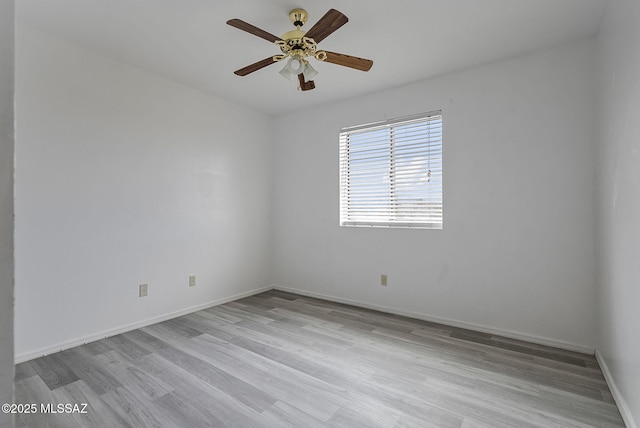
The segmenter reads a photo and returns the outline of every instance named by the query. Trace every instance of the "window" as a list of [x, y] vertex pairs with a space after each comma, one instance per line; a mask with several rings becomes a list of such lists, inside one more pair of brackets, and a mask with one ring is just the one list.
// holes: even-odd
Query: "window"
[[442, 115], [441, 111], [342, 129], [340, 135], [340, 226], [372, 226], [426, 228], [441, 229], [443, 224], [442, 157]]

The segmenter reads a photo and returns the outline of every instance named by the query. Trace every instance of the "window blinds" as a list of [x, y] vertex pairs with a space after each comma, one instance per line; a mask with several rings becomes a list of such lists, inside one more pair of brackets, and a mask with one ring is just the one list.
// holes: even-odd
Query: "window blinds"
[[443, 220], [442, 163], [442, 115], [440, 111], [425, 114], [343, 129], [340, 134], [340, 224], [344, 226], [368, 226], [442, 228]]

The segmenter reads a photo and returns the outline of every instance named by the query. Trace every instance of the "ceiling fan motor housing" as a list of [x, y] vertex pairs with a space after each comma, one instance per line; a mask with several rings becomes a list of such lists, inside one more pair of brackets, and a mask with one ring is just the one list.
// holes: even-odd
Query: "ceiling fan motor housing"
[[303, 60], [307, 57], [313, 57], [321, 61], [323, 61], [326, 57], [326, 53], [317, 50], [317, 45], [314, 40], [305, 36], [306, 33], [298, 27], [296, 30], [292, 30], [285, 33], [280, 40], [275, 41], [275, 44], [279, 46], [283, 54], [284, 55], [277, 55], [273, 57], [274, 61], [280, 61], [287, 57], [298, 58]]
[[294, 26], [298, 27], [298, 29], [306, 23], [308, 19], [308, 15], [306, 11], [303, 9], [297, 8], [290, 11], [289, 16], [290, 21], [292, 22]]

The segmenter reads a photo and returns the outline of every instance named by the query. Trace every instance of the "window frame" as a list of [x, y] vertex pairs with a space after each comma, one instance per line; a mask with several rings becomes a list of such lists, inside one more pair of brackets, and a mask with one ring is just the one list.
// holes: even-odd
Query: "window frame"
[[[431, 229], [442, 230], [444, 223], [444, 203], [442, 171], [443, 163], [443, 117], [441, 109], [429, 112], [361, 125], [342, 128], [339, 135], [340, 214], [339, 225], [343, 227], [404, 228], [421, 229]], [[351, 136], [379, 130], [388, 130], [389, 150], [388, 191], [388, 201], [381, 212], [388, 217], [380, 220], [358, 220], [357, 217], [366, 217], [366, 213], [358, 215], [354, 213], [355, 209], [348, 209], [353, 205], [350, 185], [352, 172], [351, 163]], [[409, 211], [399, 211], [398, 207], [403, 199], [397, 189], [398, 176], [406, 180], [419, 179], [419, 172], [414, 171], [408, 176], [406, 170], [398, 169], [396, 152], [398, 144], [396, 136], [396, 129], [403, 126], [426, 123], [429, 133], [425, 136], [426, 140], [419, 148], [425, 151], [431, 163], [431, 153], [435, 151], [439, 155], [435, 159], [438, 166], [438, 175], [436, 183], [423, 190], [425, 196], [432, 197], [439, 194], [439, 199], [435, 202], [425, 202], [426, 206], [421, 210], [417, 210], [418, 215], [435, 218], [435, 221], [403, 221], [398, 219], [407, 216]], [[436, 125], [436, 138], [431, 138], [431, 121], [440, 122]], [[408, 188], [410, 192], [415, 192], [418, 186]], [[385, 191], [380, 190], [376, 195], [382, 195]], [[431, 170], [429, 169], [429, 183], [431, 178]], [[372, 211], [369, 217], [377, 215]], [[414, 138], [416, 142], [423, 136]], [[439, 211], [439, 216], [432, 213]], [[371, 147], [376, 143], [369, 143]], [[372, 202], [371, 206], [377, 205]]]

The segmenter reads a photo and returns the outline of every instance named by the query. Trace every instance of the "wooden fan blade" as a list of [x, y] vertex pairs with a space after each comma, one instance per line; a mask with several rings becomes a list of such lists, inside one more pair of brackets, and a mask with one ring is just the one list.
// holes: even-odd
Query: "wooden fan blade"
[[276, 62], [273, 59], [273, 57], [269, 57], [257, 62], [235, 71], [234, 74], [241, 76], [245, 76], [261, 69]]
[[226, 22], [231, 26], [257, 36], [273, 43], [274, 42], [280, 40], [280, 38], [270, 33], [239, 19], [232, 19]]
[[334, 9], [330, 9], [313, 27], [306, 32], [305, 37], [312, 38], [317, 43], [323, 40], [335, 31], [348, 22], [348, 18], [340, 12]]
[[325, 51], [328, 57], [323, 61], [363, 71], [369, 71], [373, 64], [372, 60], [356, 57], [344, 54]]
[[315, 84], [313, 80], [307, 81], [305, 81], [304, 74], [300, 73], [298, 76], [298, 79], [300, 84], [300, 88], [302, 91], [306, 91], [311, 90], [315, 88]]

